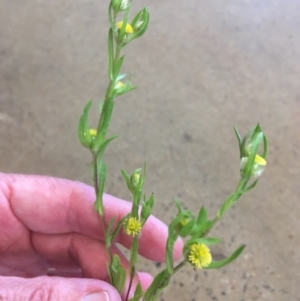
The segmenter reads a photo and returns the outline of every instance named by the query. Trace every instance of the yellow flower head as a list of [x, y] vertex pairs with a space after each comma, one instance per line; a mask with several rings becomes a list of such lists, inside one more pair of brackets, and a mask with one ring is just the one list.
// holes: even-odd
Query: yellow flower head
[[126, 221], [125, 226], [125, 230], [126, 234], [127, 234], [131, 236], [135, 236], [139, 234], [141, 230], [141, 223], [138, 219], [134, 217], [131, 217]]
[[189, 251], [188, 258], [189, 263], [198, 268], [201, 269], [208, 266], [212, 261], [212, 257], [210, 251], [210, 249], [204, 244], [196, 243], [191, 246]]
[[[125, 33], [130, 34], [134, 32], [133, 28], [130, 23], [127, 23], [125, 27]], [[119, 21], [121, 22], [117, 22], [116, 25], [119, 30], [121, 30], [121, 29], [123, 26], [123, 21]]]
[[90, 134], [93, 138], [96, 137], [97, 133], [97, 130], [93, 129], [90, 129], [89, 132]]
[[255, 158], [254, 162], [259, 165], [264, 166], [266, 166], [267, 162], [264, 158], [258, 155], [256, 155]]

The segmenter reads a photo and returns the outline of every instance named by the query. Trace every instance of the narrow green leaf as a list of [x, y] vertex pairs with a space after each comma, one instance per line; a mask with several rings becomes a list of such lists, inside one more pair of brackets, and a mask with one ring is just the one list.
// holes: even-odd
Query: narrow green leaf
[[121, 169], [121, 173], [126, 182], [128, 188], [130, 192], [133, 192], [133, 188], [128, 174], [127, 174], [125, 170]]
[[118, 255], [114, 254], [112, 257], [112, 263], [111, 267], [113, 272], [116, 273], [118, 272], [118, 269], [120, 265], [120, 259]]
[[113, 36], [113, 32], [112, 28], [109, 29], [108, 40], [108, 54], [109, 60], [108, 69], [109, 79], [112, 80], [114, 79], [114, 45]]
[[121, 219], [114, 230], [111, 235], [111, 241], [114, 241], [115, 237], [119, 234], [118, 233], [123, 225], [125, 221], [131, 214], [130, 213], [128, 214]]
[[111, 1], [109, 6], [108, 11], [109, 20], [111, 28], [114, 28], [115, 25], [113, 19], [113, 14], [112, 1]]
[[183, 210], [180, 203], [178, 199], [174, 199], [174, 201], [177, 207], [178, 211], [178, 213], [181, 213]]
[[264, 133], [263, 138], [263, 142], [264, 148], [263, 152], [262, 157], [266, 159], [268, 151], [268, 141], [266, 136]]
[[157, 299], [157, 298], [163, 290], [169, 284], [171, 276], [167, 270], [163, 270], [163, 271], [156, 275], [151, 285], [149, 286], [144, 295], [144, 300], [151, 301], [153, 301]]
[[107, 226], [107, 231], [105, 231], [105, 243], [107, 250], [110, 246], [112, 241], [111, 231], [115, 221], [115, 220], [114, 216], [110, 221], [108, 227]]
[[102, 119], [98, 126], [96, 139], [95, 140], [95, 144], [100, 145], [102, 145], [102, 143], [105, 139], [105, 138], [109, 124], [113, 110], [114, 104], [113, 99], [109, 99], [104, 103], [103, 110], [104, 114]]
[[89, 132], [88, 114], [92, 104], [92, 103], [91, 99], [86, 105], [80, 118], [78, 126], [78, 137], [82, 145], [87, 148], [90, 148], [92, 142], [92, 138]]
[[143, 294], [143, 291], [141, 286], [139, 282], [135, 290], [135, 292], [133, 297], [128, 300], [130, 301], [139, 301], [141, 298]]
[[[107, 131], [112, 113], [114, 104], [113, 105], [113, 100], [109, 100], [105, 102], [105, 103], [102, 110], [103, 110], [104, 114], [101, 122], [99, 122], [99, 126], [97, 130], [97, 135], [94, 141], [94, 145], [93, 150], [94, 152], [98, 152], [99, 149], [103, 143], [104, 142]], [[115, 138], [118, 136], [114, 136]]]
[[202, 238], [194, 238], [190, 240], [186, 243], [186, 245], [190, 245], [189, 246], [193, 244], [198, 243], [208, 245], [213, 245], [218, 244], [221, 240], [220, 238], [208, 237], [204, 237]]
[[210, 229], [213, 225], [212, 221], [208, 220], [204, 222], [200, 225], [195, 227], [194, 228], [191, 234], [191, 235], [196, 238], [197, 236], [197, 238], [204, 234], [206, 231]]
[[96, 151], [98, 156], [102, 157], [105, 150], [109, 143], [113, 141], [114, 140], [119, 137], [119, 135], [115, 135], [107, 139], [100, 145], [96, 144], [101, 142], [100, 141], [100, 140], [95, 139], [93, 146], [93, 150], [95, 153]]
[[104, 212], [103, 205], [103, 197], [104, 189], [106, 178], [106, 165], [101, 159], [101, 157], [97, 157], [97, 165], [98, 183], [98, 193], [95, 204], [94, 206], [97, 212], [102, 216]]
[[143, 202], [142, 204], [141, 217], [142, 225], [144, 225], [144, 224], [147, 220], [151, 214], [153, 208], [154, 202], [154, 195], [152, 194], [148, 200]]
[[231, 256], [223, 260], [217, 261], [212, 261], [212, 263], [207, 267], [204, 269], [214, 269], [222, 267], [230, 263], [238, 257], [243, 251], [245, 247], [245, 245], [243, 245], [237, 249]]
[[242, 139], [236, 127], [234, 125], [234, 131], [238, 141], [239, 148], [240, 154], [240, 158], [242, 158], [242, 153], [241, 149], [242, 145]]
[[119, 90], [116, 95], [119, 96], [120, 96], [126, 93], [134, 90], [137, 89], [137, 86], [127, 85], [129, 86], [124, 86], [126, 87], [122, 88], [122, 90]]
[[203, 223], [207, 220], [207, 212], [204, 206], [203, 205], [199, 211], [199, 213], [197, 219], [196, 224], [200, 226]]
[[255, 187], [258, 181], [258, 179], [256, 180], [249, 186], [245, 188], [242, 192], [243, 194], [249, 191]]
[[255, 157], [258, 151], [258, 149], [262, 141], [263, 137], [263, 133], [262, 132], [256, 133], [256, 132], [251, 136], [250, 140], [251, 144], [251, 149], [246, 165], [245, 165], [243, 173], [245, 176], [250, 178], [252, 174], [253, 165], [254, 163]]
[[185, 237], [190, 234], [195, 225], [195, 223], [196, 223], [194, 219], [192, 220], [191, 220], [179, 230], [179, 234], [180, 236]]

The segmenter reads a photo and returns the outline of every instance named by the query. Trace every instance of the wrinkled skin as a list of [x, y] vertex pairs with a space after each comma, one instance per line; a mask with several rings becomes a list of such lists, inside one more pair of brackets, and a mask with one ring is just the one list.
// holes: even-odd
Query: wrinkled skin
[[[83, 295], [90, 291], [99, 290], [108, 291], [111, 301], [120, 300], [120, 297], [112, 287], [105, 282], [109, 280], [106, 269], [107, 258], [103, 241], [103, 233], [99, 217], [93, 208], [95, 197], [93, 188], [82, 183], [49, 177], [0, 174], [0, 300], [21, 300], [18, 296], [21, 290], [26, 297], [26, 290], [30, 290], [27, 298], [22, 300], [35, 300], [31, 291], [35, 290], [34, 283], [47, 283], [47, 289], [53, 293], [51, 286], [53, 285], [58, 291], [53, 300], [80, 300]], [[140, 237], [139, 254], [154, 261], [164, 261], [165, 246], [167, 235], [167, 227], [155, 217], [151, 216], [144, 227]], [[105, 195], [104, 200], [106, 225], [113, 216], [118, 221], [131, 210], [131, 203], [121, 200], [109, 195]], [[148, 287], [153, 278], [148, 273], [139, 273], [134, 282], [134, 287], [139, 281], [144, 289]], [[115, 241], [128, 248], [133, 240], [122, 231]], [[74, 295], [66, 294], [71, 298], [60, 297], [59, 282], [64, 283], [64, 290], [69, 286], [65, 283], [75, 282], [70, 284]], [[128, 268], [128, 263], [115, 244], [112, 251], [120, 255], [123, 266]], [[178, 258], [181, 254], [182, 242], [178, 241], [175, 246], [174, 257]], [[45, 297], [36, 300], [52, 300], [45, 292]], [[49, 275], [57, 277], [40, 277]], [[6, 276], [17, 276], [11, 278]], [[27, 278], [38, 277], [33, 279]]]

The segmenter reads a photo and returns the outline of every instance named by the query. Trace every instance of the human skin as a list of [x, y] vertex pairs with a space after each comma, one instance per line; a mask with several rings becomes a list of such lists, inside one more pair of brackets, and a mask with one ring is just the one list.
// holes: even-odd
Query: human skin
[[[83, 183], [61, 179], [41, 176], [17, 175], [0, 173], [0, 300], [29, 301], [42, 300], [53, 301], [85, 300], [90, 301], [97, 300], [118, 301], [123, 299], [108, 282], [109, 279], [106, 268], [107, 257], [103, 240], [104, 236], [99, 217], [93, 207], [95, 196], [93, 188]], [[139, 254], [151, 260], [163, 262], [165, 254], [165, 245], [168, 231], [166, 225], [151, 215], [143, 228], [139, 241]], [[105, 225], [115, 216], [117, 222], [131, 210], [131, 203], [106, 194], [104, 195]], [[138, 273], [138, 277], [134, 279], [133, 289], [139, 281], [144, 289], [148, 288], [153, 278], [147, 273]], [[121, 231], [114, 242], [129, 248], [133, 239]], [[177, 240], [174, 251], [174, 259], [178, 259], [181, 255], [182, 247], [182, 240]], [[114, 243], [112, 251], [120, 256], [123, 266], [128, 269], [129, 264]]]

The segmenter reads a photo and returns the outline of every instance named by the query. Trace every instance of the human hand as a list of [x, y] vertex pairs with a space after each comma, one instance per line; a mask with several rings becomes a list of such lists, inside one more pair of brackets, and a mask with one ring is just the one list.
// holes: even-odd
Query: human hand
[[[93, 204], [95, 197], [93, 188], [82, 183], [49, 177], [18, 175], [8, 175], [0, 173], [0, 300], [28, 301], [40, 300], [71, 301], [120, 301], [121, 297], [115, 289], [107, 282], [109, 279], [106, 268], [107, 257], [103, 240], [104, 236], [98, 214], [94, 211]], [[156, 261], [164, 261], [167, 232], [167, 226], [151, 215], [144, 227], [139, 242], [139, 253], [146, 258]], [[118, 221], [129, 212], [132, 204], [109, 195], [105, 195], [104, 200], [106, 225], [113, 216]], [[143, 289], [147, 288], [153, 279], [148, 273], [138, 273], [138, 279], [134, 279], [134, 288], [139, 281]], [[131, 238], [121, 231], [115, 242], [130, 248]], [[124, 267], [128, 268], [129, 264], [115, 244], [112, 251], [119, 255]], [[182, 240], [175, 243], [174, 258], [179, 258], [182, 250]]]

